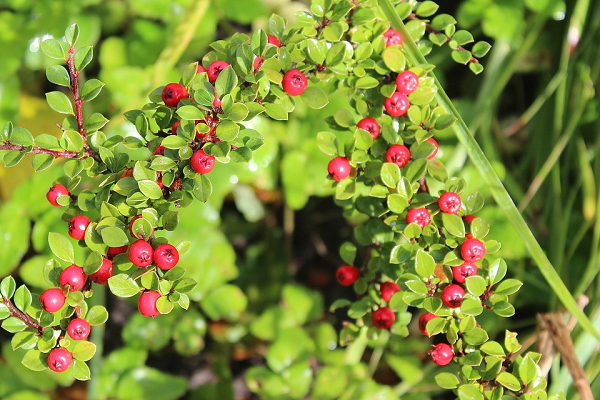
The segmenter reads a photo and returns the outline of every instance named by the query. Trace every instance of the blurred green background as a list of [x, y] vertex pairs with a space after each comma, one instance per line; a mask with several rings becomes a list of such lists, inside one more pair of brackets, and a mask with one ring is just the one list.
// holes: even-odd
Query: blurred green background
[[[387, 398], [420, 399], [447, 398], [432, 379], [434, 367], [425, 360], [429, 342], [416, 335], [390, 343], [382, 359], [374, 340], [359, 364], [348, 363], [352, 350], [336, 349], [336, 332], [344, 315], [324, 312], [333, 300], [351, 294], [336, 284], [333, 274], [340, 262], [338, 244], [351, 238], [352, 227], [329, 197], [330, 190], [324, 186], [328, 157], [319, 151], [315, 133], [328, 129], [325, 119], [336, 110], [347, 107], [347, 100], [338, 96], [324, 110], [309, 110], [301, 103], [286, 124], [259, 117], [251, 123], [267, 140], [249, 164], [220, 165], [210, 174], [215, 190], [208, 204], [197, 204], [182, 212], [180, 226], [171, 238], [191, 240], [194, 247], [180, 262], [200, 284], [191, 294], [190, 312], [179, 311], [150, 320], [137, 315], [134, 304], [107, 295], [105, 301], [111, 315], [105, 329], [94, 328], [94, 339], [104, 351], [90, 363], [94, 377], [90, 383], [74, 383], [55, 373], [33, 373], [20, 365], [21, 353], [10, 350], [10, 334], [0, 331], [0, 398], [8, 400], [49, 399], [114, 399]], [[590, 303], [585, 310], [599, 328], [600, 216], [597, 183], [600, 179], [600, 151], [597, 86], [600, 72], [600, 3], [592, 1], [516, 0], [440, 1], [441, 11], [455, 14], [459, 26], [495, 46], [483, 62], [487, 70], [479, 77], [450, 59], [448, 49], [436, 50], [427, 58], [475, 135], [557, 270], [574, 295], [587, 294]], [[63, 121], [45, 102], [44, 93], [57, 89], [46, 81], [44, 70], [52, 62], [38, 49], [44, 38], [61, 36], [68, 25], [77, 22], [82, 30], [78, 45], [94, 45], [95, 58], [83, 79], [98, 78], [107, 84], [102, 93], [83, 113], [100, 112], [112, 120], [104, 130], [108, 136], [133, 131], [121, 114], [142, 106], [152, 88], [178, 79], [186, 64], [201, 59], [212, 41], [266, 27], [268, 17], [276, 12], [294, 23], [294, 11], [308, 9], [307, 2], [283, 0], [217, 0], [213, 1], [117, 0], [0, 0], [0, 125], [10, 120], [35, 134], [61, 134], [55, 124]], [[44, 195], [53, 180], [63, 172], [60, 164], [35, 176], [27, 159], [13, 169], [0, 168], [0, 277], [10, 274], [39, 291], [48, 286], [41, 276], [44, 263], [51, 257], [46, 238], [49, 231], [66, 232], [60, 212], [45, 201]], [[504, 244], [499, 255], [509, 262], [509, 274], [526, 283], [516, 299], [517, 315], [509, 320], [483, 319], [492, 336], [503, 334], [504, 329], [519, 330], [521, 341], [531, 344], [537, 339], [535, 313], [560, 311], [560, 306], [518, 237], [451, 133], [439, 136], [440, 156], [452, 174], [468, 180], [468, 193], [480, 190], [489, 201], [481, 215], [492, 224], [491, 237]], [[600, 361], [591, 350], [598, 343], [575, 328], [571, 336], [596, 394]], [[557, 363], [551, 371], [551, 391], [572, 389], [566, 368]]]

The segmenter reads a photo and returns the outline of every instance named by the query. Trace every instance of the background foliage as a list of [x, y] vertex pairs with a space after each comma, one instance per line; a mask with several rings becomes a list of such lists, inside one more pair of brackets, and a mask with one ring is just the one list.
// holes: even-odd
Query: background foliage
[[[426, 353], [430, 343], [420, 337], [413, 321], [409, 338], [389, 345], [384, 355], [375, 341], [359, 365], [352, 349], [327, 352], [335, 343], [342, 314], [325, 312], [333, 299], [352, 293], [336, 285], [333, 273], [341, 262], [336, 249], [351, 236], [351, 228], [328, 197], [331, 189], [323, 186], [328, 157], [319, 150], [315, 133], [326, 129], [325, 117], [348, 106], [341, 95], [320, 111], [298, 108], [286, 124], [260, 118], [256, 123], [267, 144], [257, 151], [251, 164], [226, 164], [211, 173], [214, 190], [208, 204], [196, 204], [184, 210], [174, 240], [194, 238], [192, 249], [180, 262], [199, 283], [191, 294], [192, 308], [149, 320], [136, 314], [134, 304], [106, 297], [111, 317], [104, 330], [94, 328], [95, 342], [104, 344], [103, 357], [95, 357], [91, 365], [95, 378], [84, 387], [53, 373], [35, 374], [20, 365], [21, 355], [10, 348], [10, 337], [1, 332], [0, 397], [13, 400], [75, 397], [87, 390], [90, 398], [98, 398], [217, 399], [251, 397], [250, 390], [265, 398], [286, 388], [289, 397], [304, 398], [312, 381], [311, 363], [322, 362], [328, 365], [317, 374], [310, 395], [315, 398], [361, 398], [378, 393], [385, 398], [425, 399], [440, 396]], [[600, 224], [597, 182], [599, 178], [598, 97], [594, 91], [600, 71], [600, 54], [595, 50], [600, 36], [600, 5], [590, 1], [468, 0], [441, 4], [441, 11], [456, 14], [459, 25], [493, 44], [483, 75], [476, 76], [452, 62], [446, 48], [427, 56], [458, 108], [573, 295], [588, 294], [587, 311], [597, 329]], [[164, 1], [53, 1], [5, 0], [0, 7], [0, 125], [9, 119], [35, 133], [59, 134], [57, 115], [47, 107], [43, 93], [56, 89], [46, 82], [44, 71], [50, 61], [38, 48], [46, 35], [61, 36], [66, 26], [76, 21], [81, 28], [80, 45], [95, 45], [96, 57], [85, 78], [97, 77], [107, 85], [86, 115], [99, 111], [112, 120], [105, 133], [126, 133], [135, 129], [122, 119], [122, 112], [142, 106], [150, 89], [166, 81], [177, 80], [184, 65], [202, 57], [211, 41], [264, 27], [273, 11], [294, 22], [294, 11], [307, 8], [304, 3], [274, 0]], [[59, 212], [43, 199], [49, 183], [62, 173], [59, 166], [34, 175], [28, 162], [10, 170], [0, 168], [0, 277], [10, 274], [40, 291], [48, 287], [40, 272], [51, 255], [46, 239], [48, 231], [64, 231]], [[503, 338], [504, 329], [519, 330], [526, 347], [540, 340], [535, 314], [560, 311], [559, 301], [530, 259], [527, 250], [499, 207], [492, 204], [490, 191], [451, 132], [439, 137], [440, 156], [451, 172], [468, 181], [470, 190], [483, 192], [488, 204], [481, 214], [493, 227], [489, 237], [504, 243], [498, 255], [509, 262], [509, 275], [526, 283], [514, 301], [518, 313], [514, 319], [484, 321], [491, 337]], [[600, 392], [596, 382], [600, 361], [592, 353], [597, 341], [577, 328], [572, 333], [574, 351], [585, 368], [595, 394]], [[571, 388], [571, 378], [557, 355], [551, 372], [550, 393]]]

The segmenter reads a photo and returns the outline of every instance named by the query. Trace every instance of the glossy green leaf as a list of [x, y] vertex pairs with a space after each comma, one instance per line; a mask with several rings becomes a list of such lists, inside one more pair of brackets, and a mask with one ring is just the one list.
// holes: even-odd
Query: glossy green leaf
[[67, 96], [63, 93], [58, 91], [54, 91], [46, 93], [46, 98], [49, 105], [54, 111], [65, 114], [73, 114], [73, 107], [71, 102]]
[[48, 235], [48, 241], [50, 248], [55, 255], [60, 259], [69, 262], [73, 264], [75, 263], [74, 256], [74, 250], [70, 240], [63, 235], [55, 232], [50, 232]]
[[125, 274], [119, 274], [109, 278], [108, 283], [110, 289], [113, 294], [119, 297], [130, 297], [134, 296], [139, 293], [140, 293], [140, 289], [135, 281]]

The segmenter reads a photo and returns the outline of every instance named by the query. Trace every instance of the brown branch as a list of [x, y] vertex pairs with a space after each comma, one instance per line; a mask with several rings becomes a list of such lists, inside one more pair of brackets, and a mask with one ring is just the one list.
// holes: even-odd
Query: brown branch
[[12, 316], [17, 318], [21, 320], [30, 328], [36, 329], [40, 335], [42, 334], [44, 329], [38, 322], [34, 320], [28, 315], [22, 312], [16, 308], [8, 298], [2, 297], [2, 302], [6, 305], [10, 312]]
[[66, 60], [69, 71], [71, 78], [71, 82], [70, 89], [72, 92], [74, 97], [76, 110], [76, 118], [79, 132], [84, 139], [87, 146], [87, 141], [84, 128], [83, 127], [82, 106], [83, 102], [79, 94], [78, 80], [79, 76], [79, 71], [77, 71], [74, 65], [74, 47], [71, 46], [69, 49], [69, 56], [67, 60]]
[[78, 158], [82, 159], [92, 155], [88, 154], [90, 153], [84, 152], [81, 158], [79, 152], [65, 151], [57, 151], [44, 149], [34, 145], [31, 149], [30, 146], [15, 145], [10, 143], [10, 141], [6, 141], [4, 145], [0, 145], [0, 150], [23, 151], [32, 154], [48, 154], [52, 155], [57, 158]]

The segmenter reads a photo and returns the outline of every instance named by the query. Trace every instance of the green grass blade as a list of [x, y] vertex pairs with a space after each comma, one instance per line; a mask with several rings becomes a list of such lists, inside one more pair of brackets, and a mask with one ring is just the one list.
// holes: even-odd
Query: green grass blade
[[[453, 125], [455, 133], [461, 143], [465, 147], [470, 158], [477, 168], [489, 187], [498, 205], [502, 208], [510, 222], [517, 230], [532, 257], [549, 285], [565, 307], [575, 316], [582, 328], [600, 340], [600, 335], [583, 311], [578, 307], [577, 303], [550, 262], [509, 195], [495, 171], [442, 87], [432, 72], [438, 91], [436, 97], [438, 104], [442, 105], [457, 118], [457, 123]], [[426, 62], [393, 6], [390, 0], [379, 0], [379, 4], [390, 22], [393, 28], [402, 34], [404, 41], [403, 45], [410, 63], [419, 64]]]

